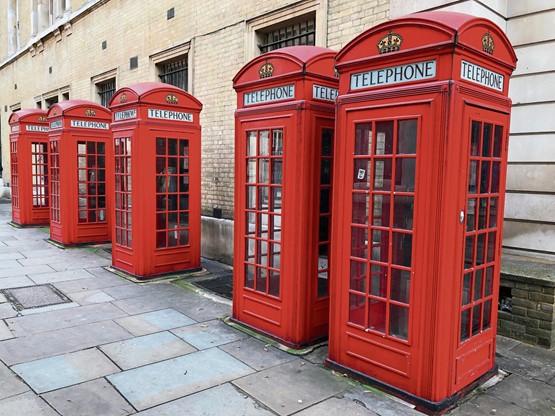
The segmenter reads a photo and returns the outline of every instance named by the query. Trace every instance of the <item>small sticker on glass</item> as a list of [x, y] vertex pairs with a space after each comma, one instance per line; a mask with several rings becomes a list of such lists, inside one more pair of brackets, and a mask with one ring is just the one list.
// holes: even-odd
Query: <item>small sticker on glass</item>
[[366, 174], [366, 170], [364, 169], [360, 169], [359, 168], [357, 177], [359, 180], [363, 180], [364, 179]]

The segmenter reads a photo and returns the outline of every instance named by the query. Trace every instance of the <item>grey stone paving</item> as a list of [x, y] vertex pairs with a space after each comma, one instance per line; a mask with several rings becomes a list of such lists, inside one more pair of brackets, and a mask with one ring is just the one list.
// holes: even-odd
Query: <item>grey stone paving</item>
[[[209, 298], [166, 281], [151, 283], [134, 283], [109, 271], [110, 257], [99, 247], [62, 249], [44, 241], [49, 235], [41, 229], [16, 229], [6, 224], [9, 220], [9, 205], [0, 204], [0, 289], [34, 285], [49, 282], [74, 301], [69, 304], [24, 310], [19, 313], [0, 295], [0, 416], [114, 416], [136, 414], [144, 416], [218, 415], [268, 416], [272, 415], [327, 416], [413, 416], [422, 414], [406, 403], [330, 371], [323, 364], [327, 354], [325, 344], [304, 357], [290, 354], [224, 324], [220, 318], [231, 313], [231, 302], [213, 297]], [[497, 345], [497, 364], [510, 374], [497, 384], [478, 389], [447, 414], [460, 416], [481, 415], [555, 415], [555, 352], [527, 346], [517, 341], [498, 336]], [[204, 259], [201, 264], [214, 274], [228, 271], [229, 267]]]

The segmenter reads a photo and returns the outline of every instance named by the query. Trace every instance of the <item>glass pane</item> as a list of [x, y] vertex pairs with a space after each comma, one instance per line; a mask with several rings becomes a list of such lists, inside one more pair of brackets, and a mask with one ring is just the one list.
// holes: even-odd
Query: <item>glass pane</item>
[[279, 271], [269, 270], [269, 289], [268, 294], [274, 296], [279, 297], [280, 293], [280, 275]]
[[372, 247], [371, 258], [372, 260], [387, 263], [389, 258], [388, 252], [389, 246], [389, 231], [379, 230], [372, 230]]
[[416, 154], [417, 124], [417, 119], [412, 119], [410, 120], [400, 120], [398, 123], [398, 135], [397, 154]]
[[280, 269], [280, 259], [281, 245], [276, 243], [270, 243], [270, 249], [271, 249], [269, 261], [269, 267], [272, 267], [276, 269]]
[[255, 249], [256, 241], [255, 239], [247, 238], [246, 241], [246, 246], [247, 248], [246, 253], [246, 257], [245, 259], [246, 261], [254, 263], [255, 253]]
[[477, 177], [478, 161], [474, 160], [470, 160], [469, 180], [468, 189], [468, 193], [473, 194], [477, 193]]
[[489, 228], [496, 228], [497, 226], [497, 221], [498, 201], [498, 197], [495, 197], [490, 199], [489, 213]]
[[470, 269], [474, 264], [474, 246], [475, 236], [468, 236], [466, 237], [465, 248], [465, 269]]
[[392, 159], [375, 159], [374, 164], [374, 178], [373, 182], [374, 190], [378, 190], [391, 191], [392, 164]]
[[86, 144], [82, 142], [79, 142], [77, 146], [78, 148], [78, 154], [86, 154]]
[[157, 220], [157, 224], [156, 229], [159, 230], [163, 230], [167, 228], [166, 217], [166, 213], [160, 213], [156, 215]]
[[265, 159], [260, 158], [262, 159], [259, 159], [259, 167], [258, 182], [263, 183], [269, 183], [269, 159], [263, 158]]
[[358, 261], [351, 260], [350, 265], [350, 290], [366, 293], [366, 281], [367, 263]]
[[470, 290], [471, 292], [472, 273], [465, 273], [463, 279], [462, 300], [462, 306], [466, 305], [471, 302], [470, 301], [471, 295]]
[[486, 261], [488, 262], [492, 262], [495, 260], [495, 256], [496, 236], [496, 232], [494, 231], [488, 233], [488, 242], [487, 253], [487, 257]]
[[179, 155], [183, 157], [184, 156], [188, 156], [189, 154], [189, 145], [188, 140], [180, 140], [179, 143], [179, 147], [180, 147], [179, 151]]
[[268, 210], [268, 196], [269, 188], [266, 186], [262, 186], [258, 187], [259, 192], [259, 196], [257, 208], [260, 210]]
[[482, 329], [484, 330], [490, 327], [491, 325], [491, 308], [492, 302], [491, 300], [487, 300], [484, 304], [483, 318], [482, 321]]
[[380, 266], [375, 264], [371, 264], [371, 279], [370, 294], [384, 298], [387, 297], [387, 292], [388, 270], [386, 266]]
[[394, 210], [393, 227], [408, 230], [412, 230], [413, 222], [413, 213], [414, 197], [410, 196], [394, 196]]
[[327, 217], [320, 217], [319, 226], [319, 239], [318, 241], [322, 242], [329, 241], [329, 218]]
[[473, 296], [473, 300], [476, 301], [482, 298], [482, 292], [483, 274], [484, 270], [482, 269], [478, 269], [475, 273], [474, 285]]
[[497, 193], [499, 192], [500, 180], [500, 162], [493, 162], [492, 170], [491, 187], [491, 193]]
[[490, 162], [488, 161], [483, 161], [481, 165], [480, 189], [480, 193], [485, 194], [485, 193], [489, 193], [490, 185]]
[[272, 205], [270, 210], [274, 212], [281, 212], [282, 204], [282, 188], [280, 187], [272, 187]]
[[255, 231], [256, 221], [256, 213], [251, 212], [247, 212], [246, 215], [247, 220], [246, 225], [246, 234], [254, 234], [256, 230]]
[[392, 261], [393, 265], [394, 264], [410, 267], [411, 266], [412, 248], [412, 235], [410, 234], [393, 233]]
[[470, 309], [465, 309], [467, 310], [462, 311], [461, 316], [460, 340], [462, 342], [470, 338]]
[[268, 156], [269, 154], [269, 130], [261, 130], [259, 133], [259, 155], [262, 156]]
[[179, 233], [179, 245], [180, 245], [184, 246], [189, 244], [189, 230], [180, 230]]
[[466, 222], [466, 231], [470, 232], [475, 230], [476, 228], [476, 199], [472, 198], [470, 198], [467, 203]]
[[349, 322], [363, 327], [365, 326], [365, 314], [364, 316], [365, 311], [366, 297], [361, 295], [349, 294]]
[[254, 159], [249, 159], [247, 162], [247, 175], [246, 182], [249, 183], [256, 183], [256, 160]]
[[330, 184], [331, 182], [331, 174], [332, 160], [330, 159], [322, 159], [321, 162], [320, 184]]
[[481, 316], [482, 304], [478, 304], [473, 307], [472, 310], [473, 317], [472, 318], [472, 336], [473, 336], [479, 333], [481, 329], [480, 326]]
[[390, 223], [390, 195], [374, 194], [373, 197], [372, 225], [378, 226], [389, 227]]
[[484, 264], [485, 260], [486, 239], [486, 235], [487, 234], [483, 233], [478, 235], [477, 239], [476, 256], [476, 266], [478, 266]]
[[278, 159], [272, 159], [272, 174], [271, 183], [274, 184], [281, 184], [282, 182], [282, 161]]
[[189, 216], [187, 212], [180, 212], [179, 215], [179, 223], [180, 227], [188, 227], [189, 225]]
[[372, 153], [371, 142], [372, 144], [372, 123], [366, 124], [360, 124], [356, 126], [355, 139], [355, 146], [354, 155], [371, 155]]
[[246, 208], [249, 209], [255, 209], [256, 207], [256, 187], [254, 186], [248, 186], [247, 189], [247, 199]]
[[416, 158], [402, 158], [400, 159], [396, 159], [396, 169], [395, 190], [402, 192], [414, 192], [415, 182], [415, 170]]
[[371, 164], [369, 159], [355, 159], [354, 162], [353, 185], [353, 189], [358, 190], [368, 190], [370, 185], [369, 186], [370, 176], [370, 168]]
[[361, 258], [366, 259], [368, 255], [367, 249], [368, 241], [368, 228], [352, 227], [351, 244], [351, 256]]
[[390, 307], [390, 326], [389, 331], [390, 335], [404, 340], [408, 340], [408, 320], [409, 310], [410, 309], [391, 304]]
[[277, 156], [282, 155], [283, 153], [283, 131], [280, 129], [275, 129], [277, 130], [273, 130], [272, 135], [273, 133], [272, 140], [272, 155]]
[[486, 275], [484, 292], [484, 296], [486, 297], [491, 295], [493, 290], [493, 266], [491, 266], [486, 268]]
[[247, 132], [247, 156], [255, 156], [257, 155], [256, 136], [256, 132], [252, 131], [251, 132]]
[[391, 155], [393, 152], [393, 137], [394, 121], [384, 121], [376, 123], [376, 134], [375, 155]]
[[257, 269], [256, 282], [256, 290], [260, 292], [266, 292], [267, 290], [266, 286], [268, 278], [267, 280], [268, 271], [267, 269], [258, 267]]
[[501, 126], [495, 126], [494, 136], [493, 149], [493, 157], [497, 158], [501, 157], [501, 150], [503, 138], [503, 127]]
[[78, 180], [81, 182], [83, 182], [87, 180], [86, 170], [84, 169], [79, 169], [78, 172]]
[[471, 156], [478, 156], [480, 151], [479, 144], [480, 137], [481, 123], [476, 121], [472, 121], [471, 134], [471, 145], [470, 152]]
[[[319, 213], [329, 213], [330, 211], [330, 188], [320, 189], [320, 197], [319, 201], [320, 201]], [[353, 195], [353, 204], [355, 204], [354, 198], [355, 198]]]
[[245, 278], [244, 285], [245, 287], [253, 289], [254, 287], [254, 275], [255, 267], [251, 265], [246, 265], [245, 268]]
[[333, 136], [334, 130], [330, 129], [322, 129], [322, 146], [321, 155], [324, 156], [332, 156], [333, 148]]
[[411, 272], [406, 270], [392, 269], [391, 274], [391, 289], [390, 298], [396, 301], [408, 304], [410, 297], [410, 278]]
[[487, 214], [488, 198], [481, 198], [477, 201], [479, 201], [479, 205], [478, 210], [479, 208], [478, 217], [478, 229], [481, 230], [485, 229], [487, 224], [486, 222], [487, 218]]
[[491, 157], [491, 153], [492, 147], [491, 148], [492, 130], [492, 125], [488, 123], [484, 123], [483, 131], [483, 135], [482, 156], [485, 157]]
[[160, 231], [156, 233], [157, 243], [156, 247], [158, 248], [162, 248], [166, 247], [166, 232], [164, 231]]
[[172, 156], [176, 156], [178, 155], [177, 144], [177, 139], [169, 139], [168, 142], [168, 155]]
[[378, 332], [385, 333], [386, 309], [387, 303], [382, 301], [373, 299], [368, 299], [368, 328]]

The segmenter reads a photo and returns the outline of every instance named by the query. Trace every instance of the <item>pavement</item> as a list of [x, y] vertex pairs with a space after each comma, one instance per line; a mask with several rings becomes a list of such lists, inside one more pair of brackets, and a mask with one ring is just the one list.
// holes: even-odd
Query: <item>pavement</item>
[[[100, 246], [62, 249], [47, 242], [47, 230], [34, 228], [17, 229], [7, 224], [11, 219], [10, 204], [0, 204], [0, 290], [0, 350], [0, 416], [109, 415], [173, 416], [192, 415], [216, 416], [293, 415], [305, 416], [422, 415], [409, 404], [332, 371], [323, 365], [327, 351], [325, 344], [302, 356], [291, 354], [225, 324], [221, 318], [231, 313], [231, 301], [165, 280], [147, 284], [131, 282], [108, 270], [110, 255]], [[508, 338], [498, 337], [497, 361], [501, 373], [477, 389], [446, 414], [455, 415], [555, 415], [555, 352], [529, 346]], [[204, 277], [231, 272], [228, 266], [203, 259]]]

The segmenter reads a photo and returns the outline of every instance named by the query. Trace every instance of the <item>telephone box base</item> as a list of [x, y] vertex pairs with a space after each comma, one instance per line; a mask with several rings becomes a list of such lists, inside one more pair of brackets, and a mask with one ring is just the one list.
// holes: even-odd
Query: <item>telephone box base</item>
[[15, 222], [11, 221], [7, 224], [15, 228], [21, 229], [24, 228], [36, 228], [47, 227], [49, 226], [49, 222], [40, 223], [26, 224], [22, 224]]
[[45, 241], [59, 248], [66, 249], [64, 248], [86, 247], [94, 246], [98, 245], [109, 244], [110, 240], [99, 241], [80, 243], [74, 243], [66, 244], [55, 240], [51, 238], [49, 238], [45, 240]]
[[461, 390], [450, 396], [438, 402], [433, 402], [417, 396], [383, 382], [352, 369], [341, 365], [326, 357], [325, 365], [333, 370], [337, 371], [361, 382], [377, 388], [385, 392], [401, 399], [411, 404], [415, 405], [415, 409], [428, 415], [434, 416], [441, 415], [448, 411], [457, 405], [457, 403], [479, 386], [498, 373], [498, 368], [497, 364], [489, 371]]
[[191, 268], [161, 273], [148, 275], [137, 275], [113, 265], [104, 268], [105, 269], [120, 276], [121, 277], [133, 282], [140, 283], [151, 282], [155, 281], [164, 280], [173, 277], [184, 277], [179, 275], [187, 274], [191, 274], [199, 272], [205, 270], [201, 267]]

